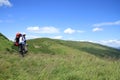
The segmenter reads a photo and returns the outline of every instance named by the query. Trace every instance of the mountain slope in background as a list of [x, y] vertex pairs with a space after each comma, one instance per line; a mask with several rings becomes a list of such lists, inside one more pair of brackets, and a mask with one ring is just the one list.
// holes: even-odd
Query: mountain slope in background
[[119, 59], [120, 57], [120, 50], [119, 50], [109, 47], [94, 43], [86, 42], [69, 41], [60, 40], [45, 38], [37, 38], [39, 39], [28, 40], [29, 47], [29, 51], [33, 53], [35, 52], [38, 53], [42, 53], [57, 54], [64, 54], [68, 53], [68, 54], [72, 52], [75, 53], [75, 52], [72, 51], [76, 51], [74, 50], [79, 51], [79, 53], [83, 52], [87, 52], [86, 53], [94, 55], [98, 57], [114, 58]]

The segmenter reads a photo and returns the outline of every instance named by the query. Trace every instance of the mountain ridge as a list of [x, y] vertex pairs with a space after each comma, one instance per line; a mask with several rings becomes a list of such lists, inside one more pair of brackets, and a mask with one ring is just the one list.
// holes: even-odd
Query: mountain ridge
[[98, 57], [103, 57], [114, 58], [119, 59], [120, 57], [120, 50], [113, 48], [105, 46], [100, 44], [88, 42], [72, 41], [61, 40], [57, 39], [42, 38], [38, 38], [36, 39], [28, 40], [28, 44], [32, 45], [29, 47], [30, 52], [36, 51], [36, 53], [38, 49], [38, 53], [40, 52], [45, 53], [49, 53], [54, 54], [59, 53], [64, 54], [62, 53], [66, 54], [64, 53], [69, 53], [69, 51], [70, 49], [77, 50], [80, 52], [84, 52], [94, 55]]

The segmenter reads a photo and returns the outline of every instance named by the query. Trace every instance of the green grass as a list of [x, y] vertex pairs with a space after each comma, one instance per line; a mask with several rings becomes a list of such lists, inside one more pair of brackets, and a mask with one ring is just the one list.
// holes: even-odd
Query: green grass
[[[95, 44], [87, 42], [80, 42], [70, 41], [56, 40], [45, 38], [40, 38], [42, 39], [38, 39], [28, 40], [28, 48], [29, 52], [23, 57], [18, 53], [14, 51], [15, 47], [13, 49], [13, 46], [11, 45], [9, 48], [13, 50], [12, 52], [5, 50], [6, 47], [2, 48], [2, 49], [0, 52], [0, 80], [119, 80], [120, 78], [119, 73], [120, 75], [120, 51], [112, 48], [97, 44]], [[13, 44], [11, 43], [10, 41], [10, 44]]]
[[7, 51], [11, 53], [16, 51], [16, 47], [14, 45], [13, 47], [13, 42], [11, 41], [2, 34], [0, 32], [0, 51]]
[[38, 53], [42, 52], [42, 53], [57, 54], [55, 53], [60, 54], [72, 53], [71, 52], [71, 50], [74, 54], [74, 50], [78, 50], [80, 54], [80, 52], [85, 52], [91, 54], [91, 55], [95, 55], [97, 57], [102, 58], [119, 59], [120, 57], [120, 50], [119, 50], [109, 47], [98, 44], [87, 42], [82, 42], [70, 41], [58, 40], [46, 38], [44, 38], [38, 39], [40, 38], [37, 39], [29, 40], [28, 43], [29, 44], [29, 48], [28, 48], [30, 52], [34, 53]]
[[15, 53], [12, 54], [8, 53], [1, 53], [0, 56], [0, 80], [119, 80], [120, 78], [119, 74], [120, 72], [120, 60], [109, 60], [101, 59], [87, 53], [80, 53], [82, 54], [76, 53], [72, 53], [64, 55], [57, 54], [51, 55], [53, 54], [48, 54], [40, 53], [38, 54], [30, 53], [24, 57], [24, 58], [19, 55]]

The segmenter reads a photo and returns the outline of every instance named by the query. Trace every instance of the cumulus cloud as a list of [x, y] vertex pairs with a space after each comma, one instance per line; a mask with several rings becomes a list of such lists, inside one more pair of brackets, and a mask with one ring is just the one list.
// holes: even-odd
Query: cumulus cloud
[[103, 29], [102, 28], [96, 27], [95, 29], [94, 27], [92, 31], [95, 32], [99, 31], [103, 31]]
[[120, 40], [106, 40], [108, 41], [104, 40], [100, 42], [103, 42], [101, 43], [110, 44], [116, 44], [120, 45]]
[[103, 41], [98, 41], [98, 43], [112, 47], [118, 48], [119, 46], [120, 48], [120, 40], [101, 40]]
[[95, 24], [93, 24], [94, 27], [107, 26], [116, 25], [120, 25], [120, 20], [113, 22], [106, 22]]
[[2, 6], [6, 6], [11, 7], [12, 5], [9, 0], [0, 0], [0, 8]]
[[54, 37], [52, 38], [54, 39], [62, 39], [63, 36], [56, 36]]
[[64, 30], [64, 33], [69, 34], [71, 34], [75, 32], [75, 30], [70, 28], [68, 28]]
[[36, 31], [39, 31], [41, 29], [37, 26], [33, 26], [35, 27], [28, 27], [27, 30], [30, 31], [34, 31], [32, 32]]
[[94, 43], [98, 43], [104, 45], [111, 47], [118, 48], [120, 47], [120, 40], [116, 40], [118, 39], [114, 40], [102, 40], [98, 41], [88, 40], [77, 40], [80, 41], [85, 41]]
[[34, 27], [29, 27], [28, 26], [27, 31], [35, 33], [59, 33], [59, 29], [56, 28], [52, 26], [38, 27], [40, 26], [32, 26]]
[[77, 30], [70, 28], [68, 28], [64, 30], [64, 33], [68, 34], [72, 34], [76, 32], [79, 33], [84, 33], [86, 31], [81, 30]]

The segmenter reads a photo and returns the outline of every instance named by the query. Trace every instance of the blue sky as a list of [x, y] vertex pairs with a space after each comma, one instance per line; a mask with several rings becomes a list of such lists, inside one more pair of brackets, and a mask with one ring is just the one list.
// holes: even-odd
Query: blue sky
[[27, 35], [27, 39], [36, 38], [46, 37], [58, 39], [71, 40], [84, 41], [88, 41], [95, 42], [114, 47], [120, 47], [120, 0], [0, 0], [0, 32], [7, 36], [10, 40], [14, 40], [15, 35], [17, 32], [21, 32], [21, 33], [25, 32]]

